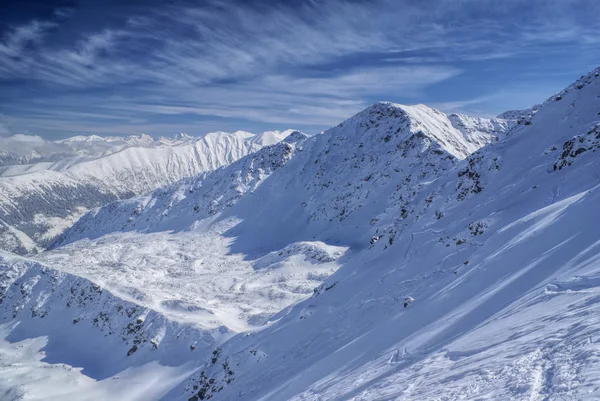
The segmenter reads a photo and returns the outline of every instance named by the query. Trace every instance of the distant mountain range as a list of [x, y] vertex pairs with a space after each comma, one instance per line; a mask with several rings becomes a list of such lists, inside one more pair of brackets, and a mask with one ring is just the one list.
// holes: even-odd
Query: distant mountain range
[[11, 149], [0, 154], [0, 201], [0, 249], [23, 254], [39, 251], [49, 244], [87, 210], [113, 201], [147, 193], [157, 188], [179, 180], [217, 169], [261, 148], [279, 141], [294, 131], [289, 130], [284, 132], [270, 131], [256, 135], [240, 131], [233, 133], [216, 132], [197, 137], [180, 134], [174, 137], [154, 139], [147, 135], [123, 137], [78, 136], [58, 141], [45, 141], [40, 138], [20, 135], [0, 139], [3, 149]]

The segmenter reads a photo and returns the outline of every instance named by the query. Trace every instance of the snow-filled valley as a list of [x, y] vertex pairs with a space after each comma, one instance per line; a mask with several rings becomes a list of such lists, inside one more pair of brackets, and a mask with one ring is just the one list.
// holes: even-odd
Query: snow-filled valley
[[34, 164], [6, 162], [0, 182], [0, 222], [4, 228], [2, 249], [0, 256], [0, 399], [65, 400], [339, 400], [600, 400], [600, 100], [600, 69], [596, 69], [547, 101], [528, 110], [506, 112], [496, 120], [444, 113], [426, 106], [377, 103], [327, 131], [310, 137], [296, 130], [258, 135], [214, 133], [202, 138], [146, 139], [149, 143], [93, 148], [93, 154], [47, 152], [47, 160]]

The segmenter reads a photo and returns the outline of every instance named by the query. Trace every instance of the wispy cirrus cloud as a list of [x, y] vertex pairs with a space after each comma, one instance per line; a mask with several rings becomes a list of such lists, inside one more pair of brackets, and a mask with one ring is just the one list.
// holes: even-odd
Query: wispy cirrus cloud
[[[141, 89], [137, 94], [125, 98], [113, 97], [88, 104], [104, 114], [68, 112], [49, 110], [42, 104], [30, 109], [30, 115], [46, 119], [53, 115], [63, 120], [89, 117], [93, 119], [129, 119], [131, 115], [138, 115], [146, 113], [169, 116], [184, 115], [194, 115], [206, 118], [241, 119], [285, 126], [292, 125], [306, 125], [308, 120], [312, 125], [325, 127], [335, 124], [367, 106], [370, 102], [363, 100], [363, 96], [376, 96], [383, 91], [394, 93], [395, 89], [390, 91], [390, 86], [398, 89], [404, 97], [416, 99], [422, 88], [461, 73], [459, 69], [440, 67], [383, 67], [354, 69], [343, 74], [324, 77], [302, 78], [279, 75], [264, 77], [234, 85], [213, 85], [197, 88], [189, 88], [182, 92], [179, 86], [164, 88], [158, 93]], [[75, 110], [80, 100], [77, 95], [62, 99], [61, 109]], [[195, 130], [190, 133], [201, 133]]]
[[0, 43], [0, 52], [6, 57], [18, 57], [26, 48], [29, 44], [39, 44], [42, 40], [47, 30], [57, 25], [49, 21], [42, 22], [33, 20], [24, 25], [17, 26], [5, 34]]
[[0, 41], [0, 77], [21, 77], [29, 71], [36, 61], [30, 50], [41, 44], [47, 31], [56, 25], [51, 22], [41, 22], [36, 20], [32, 20], [26, 24], [15, 27], [7, 32], [5, 32]]
[[[106, 1], [105, 7], [89, 9], [89, 3], [76, 1], [71, 9], [57, 8], [49, 21], [34, 19], [5, 31], [0, 48], [0, 111], [15, 116], [19, 129], [42, 132], [44, 123], [54, 135], [64, 131], [131, 133], [150, 129], [152, 133], [169, 126], [194, 127], [201, 132], [216, 123], [248, 130], [267, 128], [268, 124], [295, 125], [314, 131], [335, 124], [375, 100], [436, 103], [458, 111], [500, 107], [500, 85], [527, 79], [549, 93], [560, 88], [575, 67], [589, 64], [597, 53], [600, 24], [593, 14], [600, 11], [600, 5], [591, 0], [508, 0], [504, 2], [467, 0], [436, 0], [423, 4], [411, 1], [378, 0], [373, 2], [354, 1], [302, 2], [209, 2], [203, 5], [180, 3], [157, 7], [142, 5], [123, 8], [117, 1]], [[542, 71], [546, 74], [563, 73], [564, 77], [542, 81], [530, 74]], [[572, 54], [570, 58], [551, 65], [548, 61]]]

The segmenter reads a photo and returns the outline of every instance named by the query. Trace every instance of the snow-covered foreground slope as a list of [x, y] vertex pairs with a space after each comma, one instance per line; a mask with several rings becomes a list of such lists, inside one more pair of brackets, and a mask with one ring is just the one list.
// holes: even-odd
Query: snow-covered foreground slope
[[[285, 137], [294, 131], [268, 132], [257, 135], [244, 132], [228, 133], [211, 133], [199, 138], [180, 135], [174, 138], [154, 140], [147, 136], [120, 138], [76, 137], [58, 142], [49, 142], [54, 146], [67, 146], [76, 156], [62, 158], [57, 161], [4, 167], [0, 183], [0, 248], [22, 254], [35, 251], [48, 245], [86, 210], [103, 205], [111, 201], [139, 195], [181, 179], [214, 170]], [[43, 145], [49, 148], [48, 141]]]
[[129, 233], [119, 234], [57, 250], [44, 259], [59, 269], [47, 267], [25, 259], [2, 255], [0, 262], [0, 348], [0, 391], [11, 399], [61, 400], [69, 396], [81, 400], [113, 399], [134, 400], [157, 399], [197, 370], [198, 361], [213, 357], [219, 345], [238, 332], [263, 325], [271, 315], [291, 304], [308, 297], [323, 280], [336, 270], [346, 249], [317, 242], [297, 243], [253, 261], [244, 260], [240, 255], [227, 255], [228, 239], [219, 235], [218, 228], [225, 229], [232, 223], [225, 221], [210, 230], [202, 232], [189, 232], [174, 236], [167, 233], [136, 235]]

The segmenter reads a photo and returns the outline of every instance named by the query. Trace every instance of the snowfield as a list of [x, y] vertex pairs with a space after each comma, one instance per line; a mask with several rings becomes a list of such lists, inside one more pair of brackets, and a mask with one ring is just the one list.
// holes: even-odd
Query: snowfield
[[345, 253], [346, 248], [327, 245], [320, 242], [308, 242], [296, 243], [252, 261], [245, 260], [242, 254], [229, 254], [229, 245], [232, 240], [223, 236], [223, 232], [235, 225], [236, 221], [224, 221], [209, 229], [182, 233], [176, 235], [166, 232], [151, 233], [140, 235], [129, 233], [107, 235], [95, 240], [83, 240], [40, 255], [41, 260], [64, 271], [88, 278], [122, 298], [155, 310], [172, 319], [208, 329], [224, 326], [236, 332], [243, 331], [262, 325], [272, 315], [287, 306], [311, 295], [316, 287], [339, 267], [338, 259]]
[[423, 105], [376, 104], [317, 136], [289, 133], [286, 138], [270, 135], [258, 147], [216, 169], [165, 185], [142, 196], [111, 202], [88, 212], [58, 236], [49, 250], [25, 258], [6, 253], [0, 256], [0, 394], [7, 399], [228, 400], [298, 400], [600, 400], [600, 159], [600, 69], [596, 69], [532, 110], [505, 113], [511, 120], [448, 115]]

